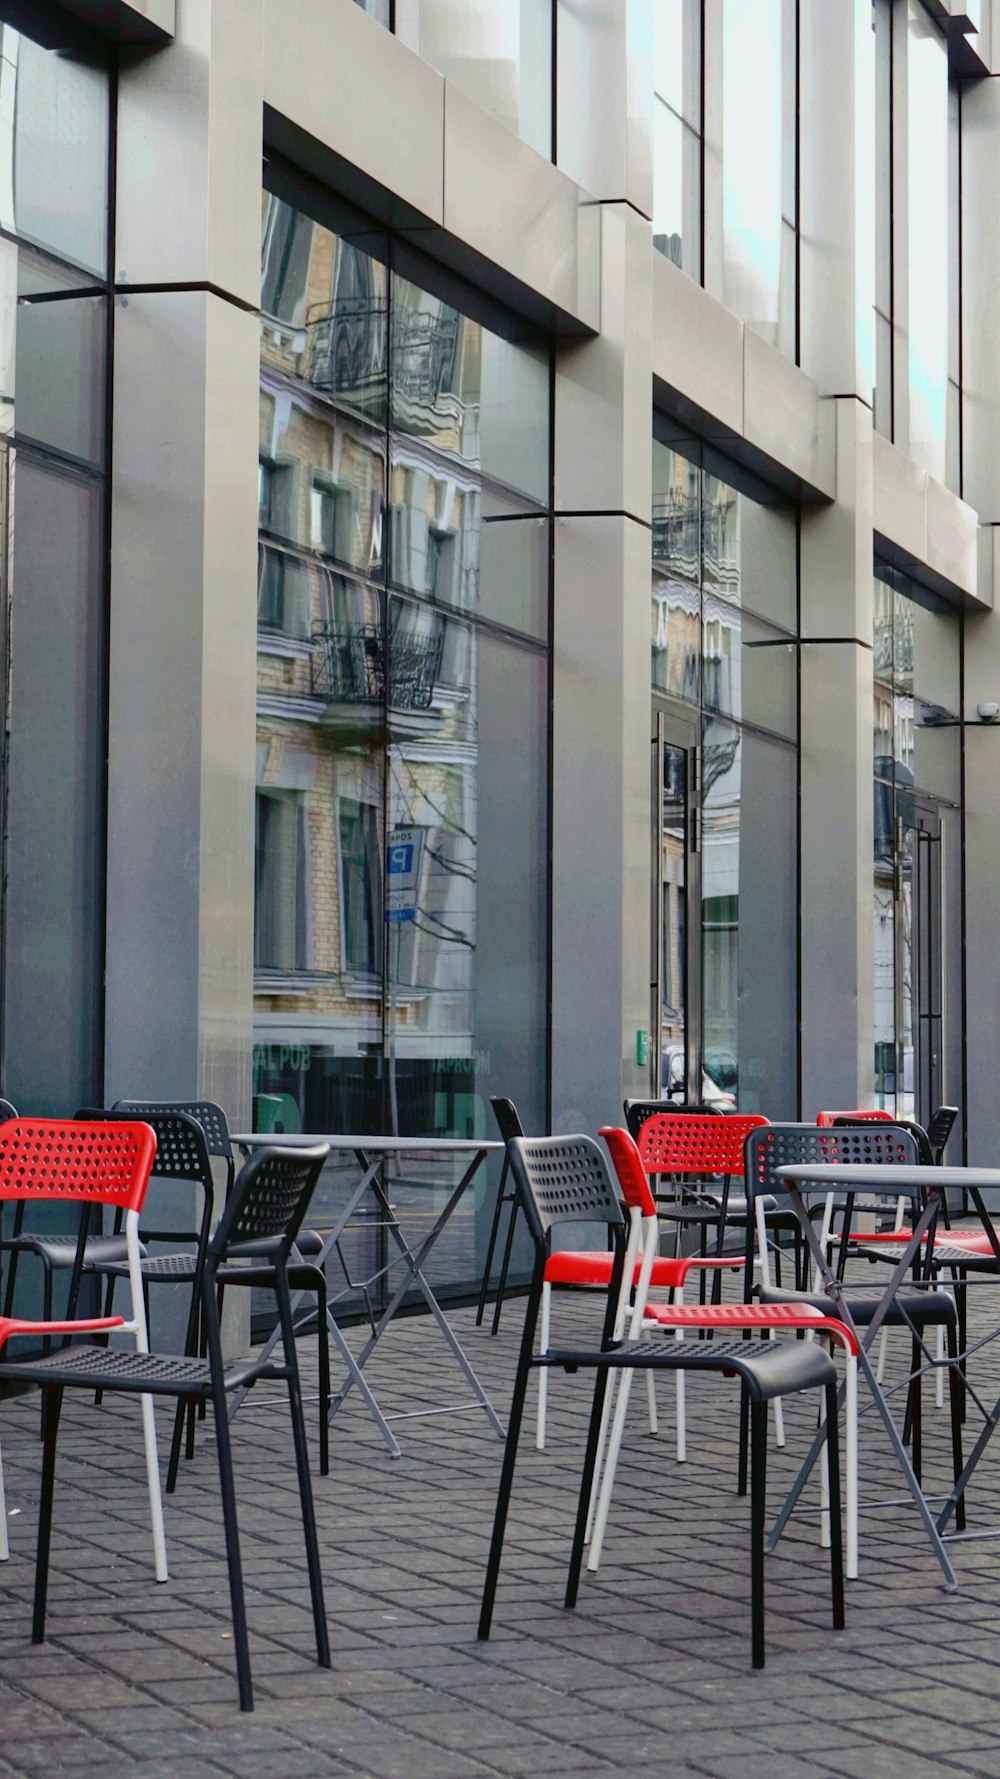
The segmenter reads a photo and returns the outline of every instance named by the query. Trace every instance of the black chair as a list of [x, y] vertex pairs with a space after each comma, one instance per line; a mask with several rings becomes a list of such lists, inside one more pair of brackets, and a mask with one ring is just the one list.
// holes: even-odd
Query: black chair
[[[476, 1317], [476, 1325], [481, 1326], [488, 1294], [494, 1253], [504, 1204], [510, 1204], [510, 1211], [501, 1270], [497, 1285], [491, 1335], [497, 1334], [511, 1256], [518, 1207], [516, 1191], [504, 1192], [509, 1172], [509, 1154], [505, 1151], [492, 1223]], [[507, 1098], [495, 1097], [490, 1102], [495, 1114], [501, 1137], [505, 1144], [513, 1137], [525, 1135], [515, 1104]]]
[[[143, 1261], [143, 1281], [159, 1279], [173, 1284], [190, 1280], [193, 1294], [184, 1352], [206, 1354], [206, 1347], [200, 1312], [202, 1264], [213, 1215], [212, 1193], [214, 1186], [211, 1158], [224, 1162], [226, 1203], [235, 1179], [235, 1165], [226, 1113], [217, 1103], [200, 1100], [157, 1102], [123, 1099], [116, 1102], [110, 1116], [122, 1119], [137, 1119], [152, 1125], [159, 1146], [152, 1176], [207, 1181], [204, 1214], [195, 1252], [160, 1255]], [[300, 1227], [295, 1240], [297, 1259], [289, 1262], [287, 1272], [292, 1291], [317, 1292], [317, 1324], [319, 1345], [320, 1475], [329, 1474], [329, 1421], [330, 1372], [325, 1280], [320, 1288], [321, 1271], [307, 1262], [321, 1250], [322, 1238], [315, 1232]], [[173, 1138], [174, 1121], [194, 1122], [202, 1135], [195, 1154], [187, 1157], [191, 1172], [183, 1173], [185, 1159]], [[178, 1408], [167, 1473], [166, 1492], [175, 1492], [185, 1406], [182, 1402]], [[127, 1263], [118, 1262], [91, 1268], [109, 1275], [104, 1314], [111, 1315], [114, 1279], [127, 1276]], [[237, 1283], [272, 1288], [267, 1267], [257, 1268], [253, 1280], [242, 1273]], [[187, 1406], [186, 1458], [193, 1458], [195, 1405]], [[221, 1321], [226, 1282], [232, 1282], [228, 1268], [219, 1274], [217, 1309]], [[179, 1231], [168, 1237], [142, 1228], [143, 1242], [181, 1239]], [[200, 1416], [205, 1414], [204, 1399], [197, 1405]]]
[[[911, 1167], [920, 1165], [919, 1146], [910, 1129], [885, 1121], [861, 1121], [849, 1126], [818, 1127], [813, 1124], [772, 1124], [750, 1132], [746, 1142], [745, 1183], [750, 1198], [759, 1193], [782, 1196], [787, 1190], [774, 1172], [780, 1166], [830, 1162]], [[923, 1337], [930, 1328], [944, 1327], [947, 1346], [953, 1465], [956, 1480], [962, 1472], [962, 1389], [957, 1381], [959, 1316], [954, 1299], [947, 1292], [909, 1287], [899, 1292], [885, 1320], [886, 1326], [908, 1328], [912, 1343], [912, 1365], [908, 1380], [904, 1437], [912, 1437], [912, 1467], [919, 1483], [921, 1476], [921, 1382], [924, 1365], [938, 1363], [926, 1350]], [[755, 1289], [760, 1301], [769, 1304], [797, 1302], [811, 1303], [829, 1314], [831, 1297], [825, 1292], [795, 1291], [762, 1284]], [[862, 1330], [874, 1320], [883, 1292], [858, 1292], [852, 1284], [845, 1297], [856, 1326]], [[741, 1419], [741, 1448], [738, 1493], [746, 1492], [746, 1404]], [[752, 1260], [753, 1220], [747, 1226], [745, 1297], [749, 1301]], [[848, 1224], [854, 1193], [845, 1193], [845, 1220]], [[958, 1511], [964, 1528], [964, 1507], [960, 1500]], [[933, 1246], [933, 1228], [928, 1243]]]
[[[626, 1253], [626, 1223], [603, 1153], [586, 1135], [537, 1139], [514, 1138], [508, 1144], [510, 1168], [535, 1251], [534, 1266], [518, 1362], [478, 1630], [480, 1640], [489, 1637], [528, 1381], [534, 1367], [557, 1365], [568, 1372], [593, 1368], [596, 1377], [565, 1600], [566, 1607], [575, 1606], [609, 1373], [627, 1368], [673, 1372], [680, 1369], [718, 1372], [739, 1377], [751, 1402], [753, 1457], [751, 1518], [752, 1658], [755, 1669], [764, 1666], [764, 1543], [767, 1404], [773, 1397], [821, 1387], [826, 1393], [826, 1430], [829, 1456], [833, 1622], [840, 1629], [844, 1620], [836, 1387], [837, 1369], [817, 1343], [725, 1340], [711, 1343], [665, 1341], [615, 1342], [613, 1337]], [[604, 1222], [614, 1238], [614, 1259], [600, 1350], [550, 1350], [544, 1355], [534, 1354], [535, 1334], [552, 1229], [566, 1224]]]
[[[201, 1279], [201, 1305], [208, 1355], [176, 1357], [73, 1344], [41, 1358], [0, 1362], [0, 1379], [42, 1387], [45, 1430], [32, 1633], [33, 1643], [44, 1642], [57, 1435], [63, 1392], [67, 1388], [104, 1391], [211, 1401], [214, 1413], [241, 1710], [253, 1709], [252, 1682], [226, 1393], [266, 1378], [284, 1380], [287, 1385], [310, 1586], [318, 1664], [331, 1665], [299, 1374], [289, 1292], [288, 1256], [329, 1151], [324, 1145], [309, 1149], [261, 1149], [244, 1165], [208, 1248]], [[224, 1365], [215, 1288], [224, 1269], [231, 1283], [256, 1283], [259, 1261], [275, 1294], [283, 1340], [283, 1363], [250, 1358]], [[244, 1274], [239, 1262], [246, 1257], [251, 1263]]]

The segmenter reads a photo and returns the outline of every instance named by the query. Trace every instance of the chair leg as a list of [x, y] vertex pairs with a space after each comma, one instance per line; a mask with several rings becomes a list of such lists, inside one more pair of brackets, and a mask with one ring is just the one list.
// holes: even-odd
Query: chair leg
[[155, 1571], [157, 1582], [165, 1582], [168, 1578], [165, 1534], [160, 1486], [159, 1465], [153, 1398], [145, 1393], [140, 1399], [152, 1531], [153, 1535]]
[[0, 1454], [0, 1561], [7, 1561], [9, 1557], [9, 1540], [8, 1535], [6, 1502], [2, 1462], [2, 1454]]
[[[600, 1435], [609, 1374], [607, 1368], [601, 1366], [597, 1373], [581, 1482], [564, 1604], [567, 1609], [572, 1609], [576, 1603], [584, 1548], [586, 1528], [600, 1444]], [[616, 1419], [623, 1402], [627, 1405], [627, 1393], [625, 1386], [630, 1372], [622, 1378], [616, 1406]], [[605, 1473], [613, 1478], [613, 1473], [610, 1469], [611, 1451], [609, 1446], [609, 1466]], [[595, 1542], [597, 1542], [597, 1533], [595, 1524]]]
[[217, 1323], [207, 1329], [212, 1398], [233, 1625], [233, 1633], [241, 1712], [253, 1711], [252, 1680], [231, 1446], [220, 1339]]
[[57, 1436], [63, 1391], [60, 1387], [46, 1386], [42, 1392], [42, 1411], [44, 1443], [39, 1515], [32, 1627], [32, 1644], [39, 1644], [44, 1641], [54, 1485]]
[[480, 1326], [482, 1322], [489, 1289], [493, 1258], [505, 1194], [504, 1190], [508, 1168], [507, 1154], [505, 1155], [498, 1186], [489, 1240], [484, 1265], [482, 1283], [477, 1307], [476, 1326]]
[[477, 1634], [479, 1641], [489, 1638], [518, 1447], [530, 1369], [538, 1300], [536, 1284], [528, 1303], [515, 1380], [498, 1491]]
[[[545, 1450], [548, 1383], [548, 1367], [540, 1367], [539, 1372], [536, 1437], [536, 1449]], [[541, 1356], [548, 1351], [550, 1331], [552, 1287], [546, 1282], [542, 1289], [539, 1351]]]
[[616, 1397], [610, 1437], [607, 1446], [588, 1560], [588, 1571], [595, 1572], [599, 1566], [623, 1435], [634, 1371], [629, 1368], [622, 1370]]
[[913, 1340], [911, 1348], [911, 1362], [914, 1374], [911, 1386], [910, 1397], [912, 1406], [911, 1413], [912, 1447], [912, 1467], [918, 1484], [922, 1484], [922, 1380], [919, 1369], [923, 1361], [923, 1355], [918, 1342]]
[[843, 1629], [845, 1621], [843, 1545], [842, 1534], [839, 1450], [839, 1432], [837, 1414], [837, 1386], [834, 1381], [825, 1386], [827, 1468], [829, 1484], [832, 1614], [833, 1628]]
[[515, 1230], [519, 1207], [519, 1200], [515, 1192], [510, 1199], [510, 1211], [503, 1257], [496, 1293], [491, 1331], [491, 1335], [495, 1336], [498, 1330], [501, 1310], [503, 1304], [512, 1253]]
[[846, 1569], [848, 1579], [856, 1579], [858, 1574], [858, 1553], [859, 1545], [858, 1530], [859, 1510], [858, 1481], [858, 1362], [854, 1353], [847, 1353], [846, 1360], [845, 1415], [846, 1437], [846, 1494], [847, 1528]]
[[320, 1472], [323, 1477], [329, 1474], [329, 1428], [330, 1372], [329, 1331], [327, 1319], [327, 1303], [325, 1280], [323, 1286], [317, 1290], [317, 1304], [319, 1367]]
[[[946, 1331], [948, 1357], [952, 1362], [948, 1369], [948, 1379], [953, 1465], [953, 1471], [955, 1482], [960, 1478], [964, 1464], [963, 1453], [961, 1404], [964, 1393], [964, 1381], [956, 1363], [958, 1356], [957, 1329], [949, 1323]], [[965, 1530], [966, 1521], [964, 1491], [955, 1504], [956, 1530], [960, 1532]]]
[[751, 1477], [751, 1577], [752, 1658], [753, 1669], [762, 1669], [765, 1664], [764, 1540], [765, 1536], [767, 1432], [767, 1404], [755, 1400], [750, 1403]]
[[737, 1492], [738, 1496], [746, 1496], [748, 1483], [749, 1427], [749, 1393], [745, 1384], [741, 1384], [741, 1395]]
[[[275, 1266], [275, 1284], [282, 1329], [290, 1412], [298, 1478], [302, 1519], [316, 1643], [318, 1666], [330, 1668], [331, 1660], [322, 1578], [322, 1571], [316, 1527], [295, 1335], [287, 1281], [283, 1263]], [[320, 1321], [325, 1328], [325, 1287]]]

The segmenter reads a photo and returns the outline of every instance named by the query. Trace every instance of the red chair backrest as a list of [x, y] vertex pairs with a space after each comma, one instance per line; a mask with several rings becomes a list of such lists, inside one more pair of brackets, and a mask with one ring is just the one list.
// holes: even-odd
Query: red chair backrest
[[821, 1111], [817, 1114], [816, 1123], [818, 1127], [832, 1127], [836, 1119], [841, 1118], [869, 1121], [884, 1121], [893, 1122], [893, 1113], [880, 1109], [863, 1108], [851, 1110], [835, 1110]]
[[643, 1122], [637, 1140], [639, 1155], [647, 1172], [659, 1174], [704, 1174], [742, 1176], [744, 1171], [744, 1143], [750, 1131], [768, 1124], [768, 1119], [758, 1115], [717, 1116], [672, 1113], [652, 1116]]
[[600, 1127], [599, 1134], [607, 1145], [625, 1201], [630, 1210], [637, 1209], [643, 1217], [656, 1216], [656, 1206], [642, 1158], [635, 1141], [627, 1130], [619, 1127]]
[[110, 1204], [124, 1210], [140, 1210], [156, 1152], [156, 1139], [150, 1127], [140, 1122], [88, 1121], [19, 1118], [0, 1124], [0, 1199], [51, 1199]]

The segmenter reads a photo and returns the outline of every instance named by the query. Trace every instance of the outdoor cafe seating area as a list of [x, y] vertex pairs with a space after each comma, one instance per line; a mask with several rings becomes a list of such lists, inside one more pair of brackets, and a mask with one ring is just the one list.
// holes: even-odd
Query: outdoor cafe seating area
[[[459, 1527], [437, 1519], [434, 1462], [410, 1473], [407, 1513], [437, 1523], [443, 1573], [461, 1589], [461, 1643], [469, 1660], [490, 1663], [541, 1614], [560, 1611], [561, 1641], [586, 1640], [590, 1591], [621, 1588], [649, 1640], [663, 1611], [665, 1649], [676, 1640], [659, 1578], [634, 1560], [656, 1514], [714, 1517], [713, 1548], [728, 1578], [724, 1630], [719, 1623], [719, 1569], [706, 1566], [702, 1606], [729, 1671], [749, 1674], [787, 1653], [786, 1601], [808, 1593], [812, 1633], [849, 1647], [853, 1598], [867, 1602], [888, 1550], [907, 1552], [908, 1596], [932, 1612], [979, 1573], [994, 1487], [990, 1438], [997, 1416], [993, 1307], [1000, 1257], [988, 1201], [1000, 1172], [948, 1166], [949, 1107], [926, 1132], [869, 1110], [821, 1111], [814, 1123], [787, 1124], [663, 1102], [626, 1104], [622, 1124], [570, 1136], [524, 1137], [510, 1101], [496, 1101], [497, 1139], [231, 1134], [218, 1106], [127, 1100], [63, 1120], [23, 1118], [6, 1105], [0, 1132], [3, 1292], [0, 1442], [14, 1430], [19, 1488], [32, 1466], [39, 1514], [29, 1550], [17, 1502], [0, 1500], [0, 1580], [12, 1578], [4, 1641], [59, 1642], [68, 1591], [48, 1584], [74, 1540], [76, 1488], [61, 1483], [90, 1441], [107, 1439], [130, 1484], [135, 1547], [117, 1605], [127, 1620], [151, 1590], [170, 1601], [173, 1538], [188, 1546], [184, 1502], [215, 1491], [222, 1536], [205, 1555], [215, 1619], [227, 1584], [229, 1629], [222, 1632], [233, 1704], [253, 1709], [258, 1574], [274, 1569], [273, 1527], [281, 1517], [283, 1584], [308, 1604], [309, 1640], [296, 1636], [297, 1667], [338, 1670], [337, 1634], [352, 1555], [350, 1514], [332, 1526], [324, 1497], [375, 1468], [390, 1500], [415, 1450], [476, 1469]], [[487, 1271], [477, 1311], [442, 1307], [428, 1278], [430, 1255], [496, 1152]], [[338, 1241], [373, 1199], [391, 1253], [380, 1312], [358, 1328], [337, 1317]], [[404, 1227], [385, 1177], [388, 1156], [448, 1157], [456, 1175], [416, 1234]], [[238, 1358], [224, 1358], [220, 1313], [227, 1294], [253, 1290], [273, 1298], [273, 1334]], [[190, 1294], [183, 1353], [150, 1352], [149, 1315], [164, 1280]], [[329, 1228], [310, 1221], [318, 1181], [332, 1153], [350, 1163], [341, 1207]], [[33, 1267], [44, 1286], [44, 1316], [16, 1317], [14, 1292]], [[507, 1284], [518, 1220], [535, 1257], [527, 1291]], [[686, 1611], [700, 1598], [697, 1550], [682, 1559]], [[525, 1565], [525, 1527], [547, 1527], [542, 1562]], [[178, 1182], [189, 1191], [191, 1214], [174, 1228], [159, 1206], [178, 1203]], [[75, 1230], [51, 1232], [52, 1203], [78, 1209]], [[380, 1565], [396, 1562], [391, 1524], [380, 1537]], [[258, 1436], [270, 1451], [262, 1479], [252, 1457]], [[279, 1393], [292, 1435], [276, 1435]], [[553, 1464], [561, 1479], [559, 1510], [551, 1497]], [[416, 1296], [427, 1314], [399, 1316]], [[637, 1464], [649, 1499], [636, 1498]]]

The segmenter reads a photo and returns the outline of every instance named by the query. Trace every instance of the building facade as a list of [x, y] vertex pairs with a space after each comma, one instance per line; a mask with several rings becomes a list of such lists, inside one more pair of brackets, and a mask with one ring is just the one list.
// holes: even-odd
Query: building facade
[[[5, 690], [2, 1089], [25, 1112], [197, 1093], [222, 1103], [234, 1128], [489, 1135], [491, 1095], [513, 1097], [529, 1130], [595, 1130], [630, 1096], [664, 1093], [791, 1119], [827, 1106], [880, 1105], [907, 1117], [957, 1103], [967, 1159], [989, 1162], [1000, 1134], [993, 1084], [1000, 893], [1000, 623], [993, 611], [1000, 468], [1000, 23], [985, 0], [171, 0], [0, 0], [0, 380]], [[492, 1209], [484, 1184], [438, 1274], [454, 1292], [476, 1286]]]

